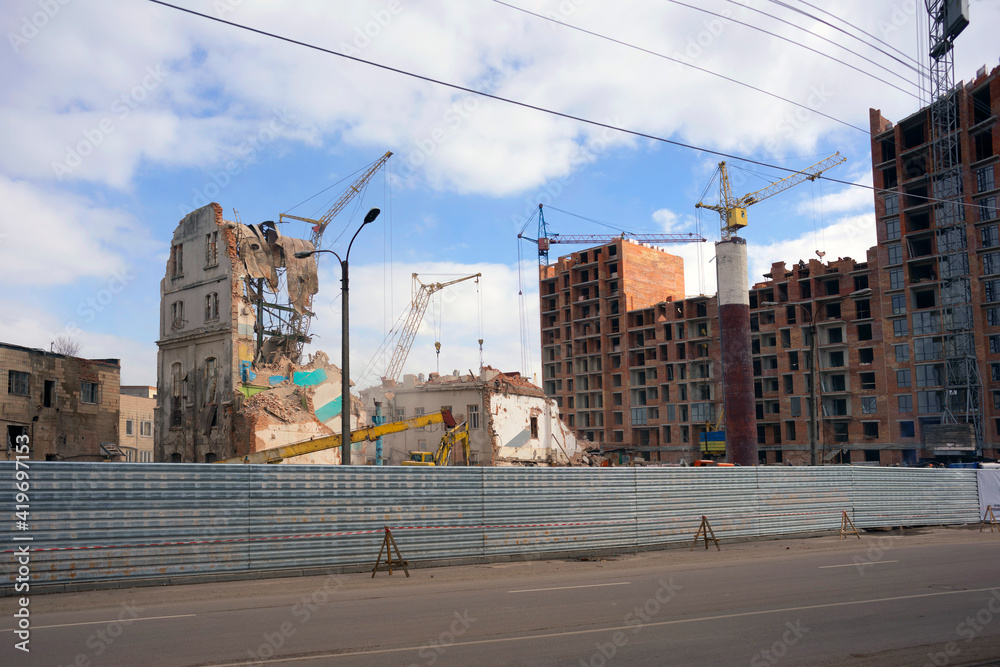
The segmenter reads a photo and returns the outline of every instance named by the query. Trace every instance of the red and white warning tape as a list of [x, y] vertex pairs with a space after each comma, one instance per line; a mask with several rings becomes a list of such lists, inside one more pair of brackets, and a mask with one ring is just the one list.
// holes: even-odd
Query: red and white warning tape
[[[48, 552], [105, 549], [109, 550], [232, 543], [243, 543], [350, 536], [382, 533], [386, 528], [377, 529], [282, 535], [221, 539], [110, 545], [65, 546], [59, 547], [32, 547], [31, 552]], [[388, 526], [388, 530], [397, 531], [428, 530], [467, 530], [555, 528], [585, 526], [636, 524], [635, 520], [622, 521], [618, 520], [612, 521], [534, 523], [524, 524], [444, 525], [412, 526]], [[841, 510], [826, 510], [826, 511], [740, 515], [714, 515], [712, 519], [731, 519], [745, 522], [760, 518], [798, 516], [811, 516], [827, 514], [841, 515]], [[894, 519], [894, 524], [900, 519], [930, 518], [930, 515], [896, 515], [874, 514], [874, 516]], [[666, 522], [697, 522], [700, 517], [678, 517], [657, 519], [657, 523]], [[12, 549], [1, 553], [16, 553]]]

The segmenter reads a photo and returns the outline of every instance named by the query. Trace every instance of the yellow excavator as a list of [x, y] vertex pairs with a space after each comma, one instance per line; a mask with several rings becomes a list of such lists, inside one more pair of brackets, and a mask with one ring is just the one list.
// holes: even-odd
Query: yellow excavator
[[[464, 436], [466, 464], [469, 456], [468, 429], [464, 422], [458, 426], [450, 411], [446, 410], [368, 428], [355, 430], [350, 433], [351, 443], [375, 439], [381, 436], [440, 423], [444, 423], [450, 430], [445, 435], [441, 443], [454, 432], [464, 427]], [[342, 434], [334, 434], [261, 451], [240, 457], [235, 457], [217, 461], [219, 463], [276, 464], [285, 459], [342, 446]], [[416, 465], [444, 465], [432, 463], [415, 464]], [[462, 436], [453, 436], [456, 441]]]
[[411, 451], [409, 460], [400, 463], [404, 466], [445, 466], [449, 464], [451, 451], [460, 442], [463, 448], [464, 462], [465, 467], [470, 465], [470, 446], [468, 422], [463, 422], [449, 429], [442, 438], [436, 452]]

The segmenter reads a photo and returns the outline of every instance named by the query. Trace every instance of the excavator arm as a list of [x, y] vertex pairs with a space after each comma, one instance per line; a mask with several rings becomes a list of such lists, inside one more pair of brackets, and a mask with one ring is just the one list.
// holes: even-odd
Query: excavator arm
[[[253, 464], [270, 463], [279, 463], [284, 459], [333, 448], [340, 447], [342, 438], [339, 433], [270, 449], [262, 450], [243, 457], [236, 457], [218, 461], [218, 463], [249, 463]], [[456, 423], [450, 411], [446, 410], [364, 429], [355, 430], [350, 433], [351, 443], [375, 439], [377, 437], [440, 423], [443, 423], [450, 428], [456, 428]]]

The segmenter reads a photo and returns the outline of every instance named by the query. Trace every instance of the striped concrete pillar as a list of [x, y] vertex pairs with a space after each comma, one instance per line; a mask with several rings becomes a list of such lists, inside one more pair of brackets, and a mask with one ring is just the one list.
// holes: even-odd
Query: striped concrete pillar
[[753, 371], [751, 352], [750, 331], [747, 252], [745, 239], [735, 237], [716, 243], [716, 259], [721, 343], [723, 390], [725, 414], [726, 450], [728, 462], [744, 466], [755, 466], [758, 461]]

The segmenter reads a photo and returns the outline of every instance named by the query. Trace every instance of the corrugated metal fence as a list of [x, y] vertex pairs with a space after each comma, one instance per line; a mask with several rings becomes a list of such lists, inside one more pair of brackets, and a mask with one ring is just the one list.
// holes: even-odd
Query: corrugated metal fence
[[[277, 466], [31, 462], [26, 480], [16, 481], [13, 462], [0, 464], [0, 503], [4, 552], [0, 592], [10, 594], [19, 569], [13, 551], [19, 545], [31, 545], [31, 582], [48, 584], [172, 577], [210, 573], [242, 573], [371, 564], [379, 549], [384, 526], [391, 527], [404, 556], [409, 560], [474, 559], [582, 550], [625, 549], [691, 540], [704, 514], [720, 539], [778, 535], [838, 529], [845, 509], [859, 527], [971, 523], [980, 521], [976, 470], [829, 467], [733, 468], [473, 468]], [[28, 505], [26, 526], [18, 526], [18, 505]], [[15, 484], [26, 482], [27, 503], [19, 501]]]

